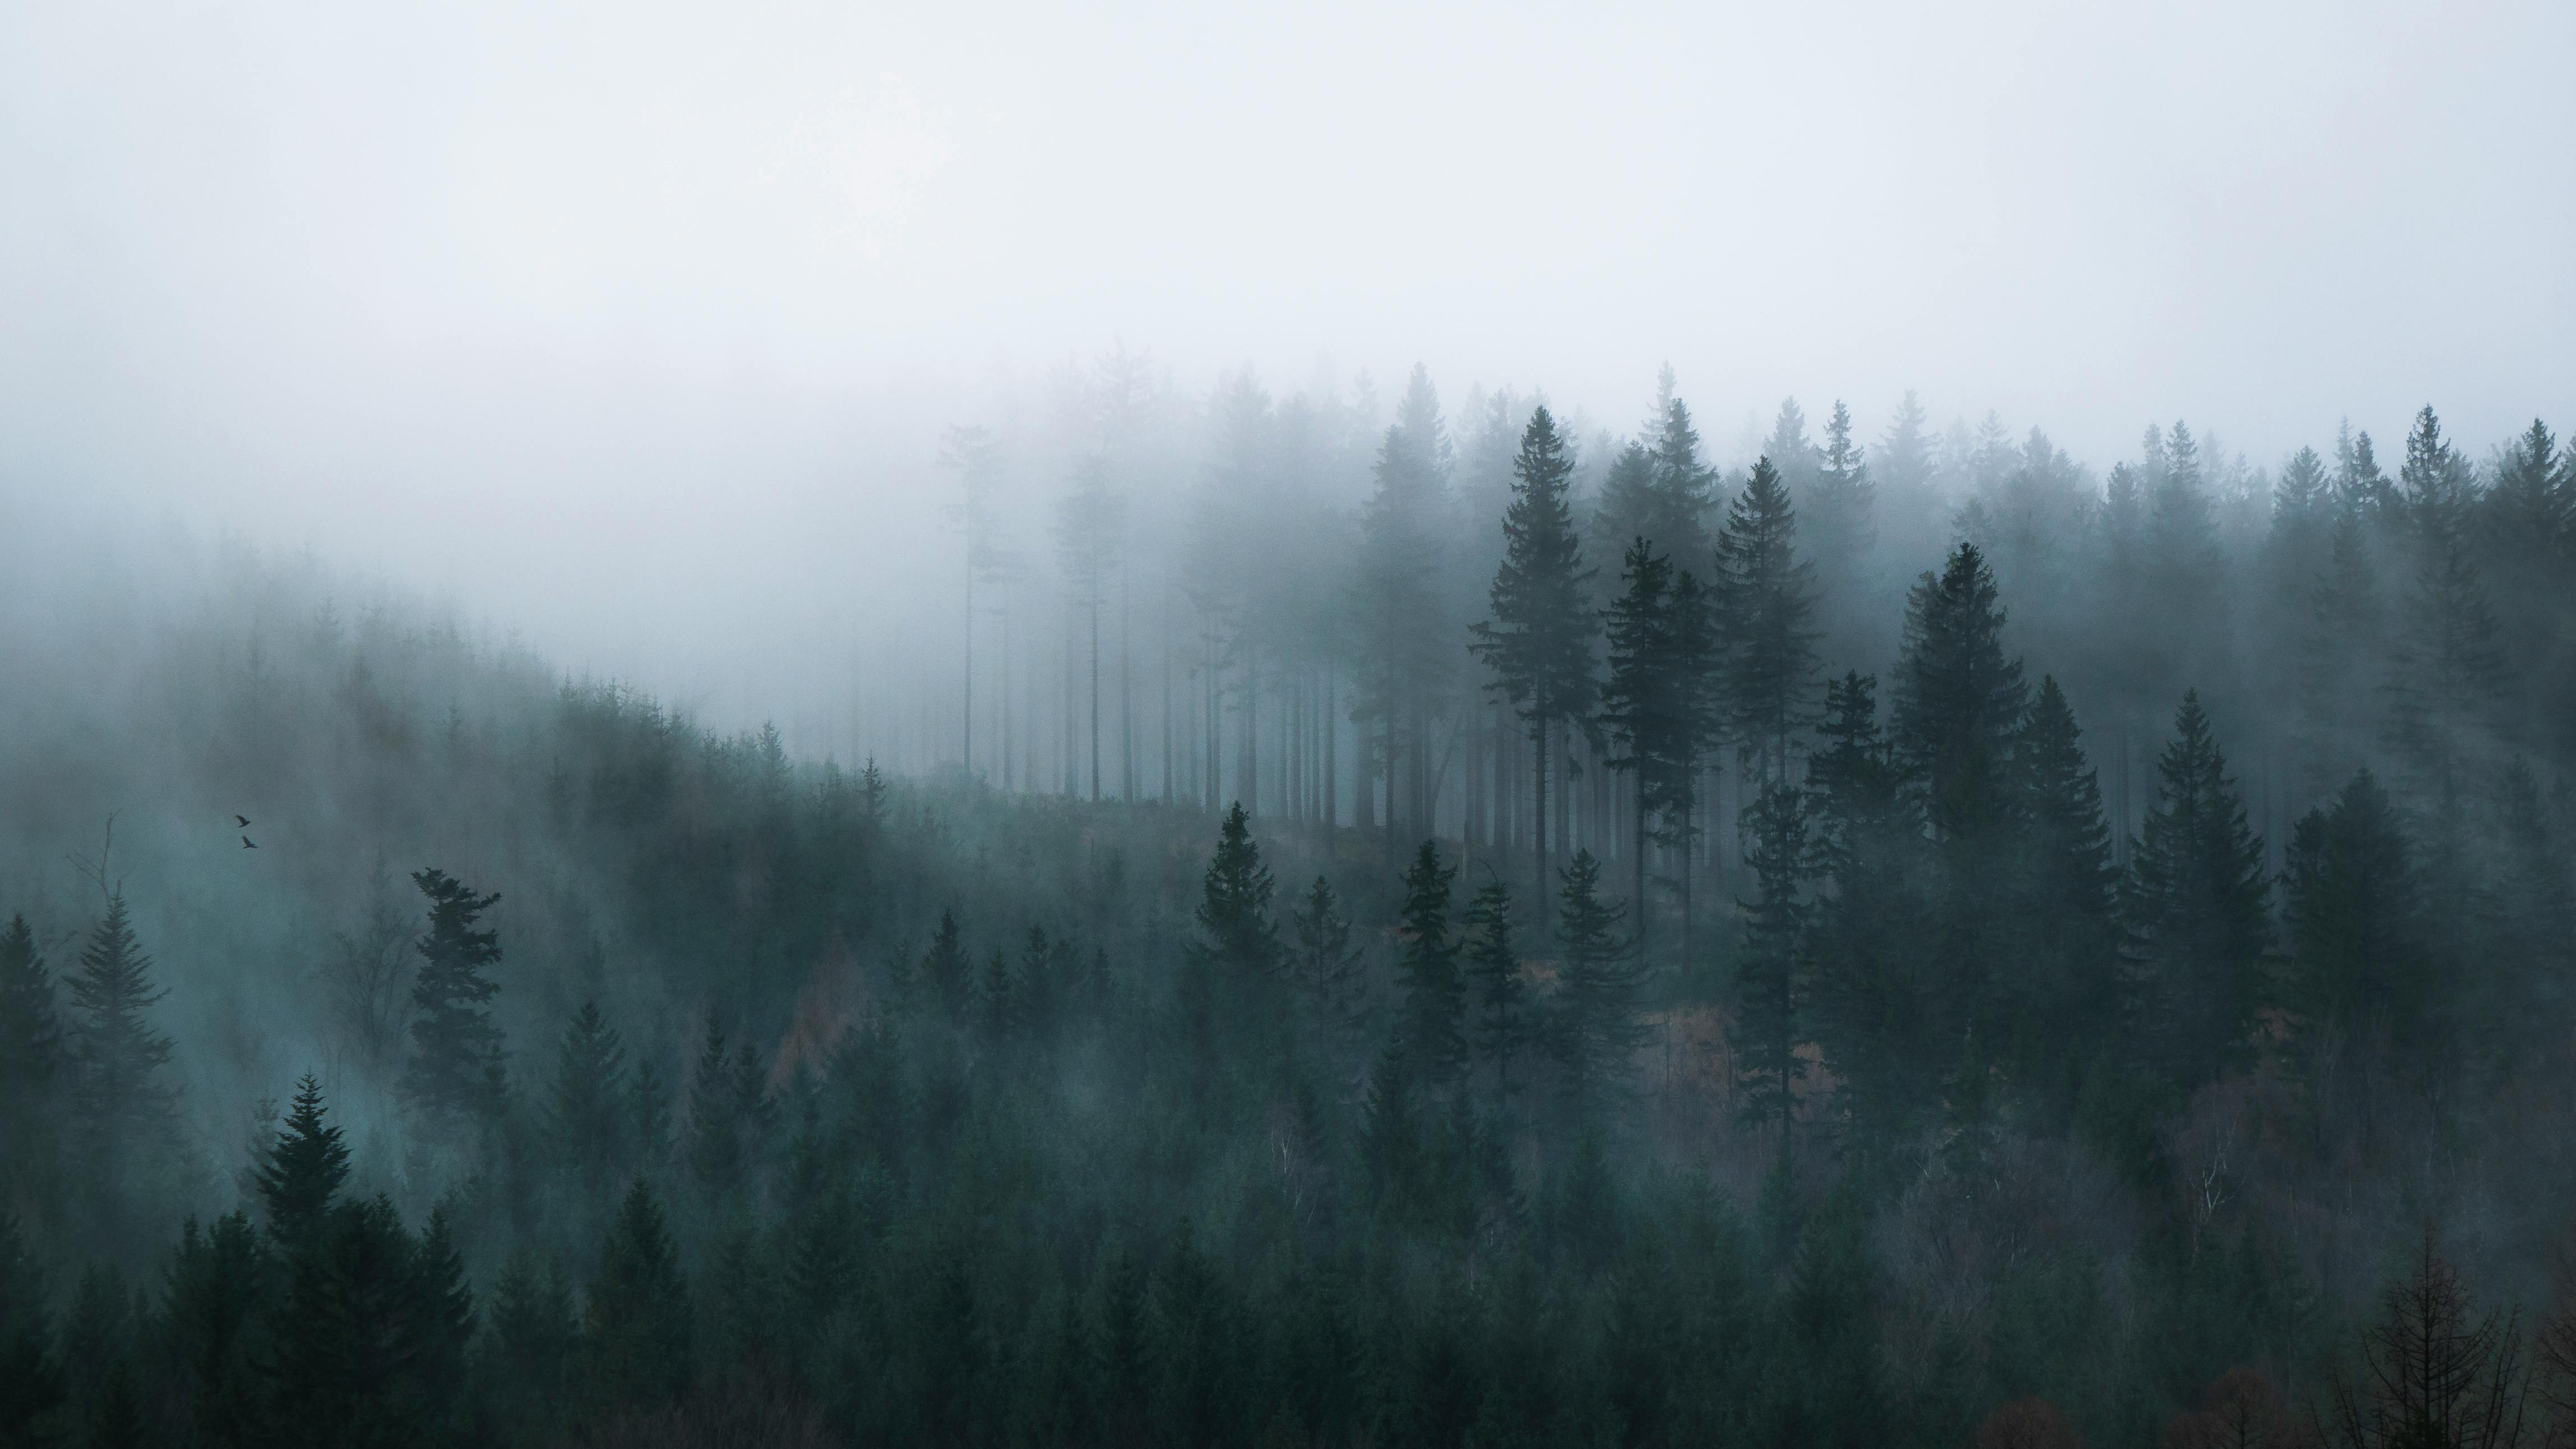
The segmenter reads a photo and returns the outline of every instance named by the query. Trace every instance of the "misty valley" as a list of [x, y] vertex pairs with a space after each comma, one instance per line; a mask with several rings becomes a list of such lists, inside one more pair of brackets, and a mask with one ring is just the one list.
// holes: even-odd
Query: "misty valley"
[[[2101, 473], [2034, 431], [1933, 426], [1912, 396], [1882, 430], [1786, 405], [1742, 466], [1714, 463], [1672, 378], [1632, 432], [1562, 422], [1531, 396], [1477, 391], [1453, 418], [1420, 368], [1389, 410], [1230, 379], [1198, 401], [1159, 394], [1123, 350], [1073, 378], [1084, 429], [1058, 449], [983, 425], [948, 431], [950, 654], [872, 688], [853, 758], [820, 757], [590, 678], [315, 555], [13, 506], [0, 708], [0, 1444], [413, 1445], [2550, 1445], [2576, 1422], [2576, 457], [2542, 423], [2477, 453], [2424, 408], [2387, 453], [2358, 429], [2260, 468], [2175, 422]], [[1120, 461], [1149, 428], [1192, 461], [1147, 488]]]

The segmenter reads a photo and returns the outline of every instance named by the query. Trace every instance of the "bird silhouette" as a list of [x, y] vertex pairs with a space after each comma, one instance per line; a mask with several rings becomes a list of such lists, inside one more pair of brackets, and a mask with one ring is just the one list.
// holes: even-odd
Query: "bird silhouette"
[[236, 817], [238, 827], [246, 828], [252, 822], [246, 817], [237, 814]]
[[258, 848], [255, 844], [248, 839], [246, 835], [242, 837], [242, 844], [244, 849], [254, 849]]

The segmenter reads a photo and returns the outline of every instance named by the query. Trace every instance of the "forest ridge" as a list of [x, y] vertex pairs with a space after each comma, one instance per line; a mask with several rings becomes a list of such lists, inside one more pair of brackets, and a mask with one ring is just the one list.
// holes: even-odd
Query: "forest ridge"
[[2575, 1076], [2576, 457], [2542, 424], [2473, 460], [2425, 408], [2387, 469], [2362, 431], [2258, 473], [2164, 427], [2099, 483], [2040, 434], [1936, 440], [1913, 400], [1870, 447], [1838, 404], [1814, 443], [1793, 403], [1747, 470], [1715, 469], [1672, 383], [1634, 438], [1580, 440], [1541, 404], [1482, 397], [1462, 451], [1419, 370], [1370, 448], [1365, 503], [1340, 511], [1315, 490], [1332, 428], [1238, 379], [1217, 393], [1202, 476], [1169, 497], [1121, 488], [1139, 377], [1123, 354], [1095, 372], [1054, 527], [1052, 610], [992, 506], [1010, 455], [990, 430], [952, 430], [968, 626], [953, 685], [905, 681], [904, 772], [794, 761], [775, 732], [723, 738], [623, 689], [570, 682], [398, 605], [343, 613], [317, 566], [198, 554], [20, 649], [0, 943], [0, 1442], [1013, 1443], [2539, 1444], [2576, 1426], [2567, 1118]]

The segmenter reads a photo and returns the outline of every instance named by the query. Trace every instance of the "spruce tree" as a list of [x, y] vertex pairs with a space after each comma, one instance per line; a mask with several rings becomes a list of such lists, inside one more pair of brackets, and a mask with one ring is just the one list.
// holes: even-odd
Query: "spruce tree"
[[2018, 836], [2013, 864], [2016, 896], [1990, 1014], [1989, 1037], [2023, 1078], [2039, 1078], [2065, 1106], [2080, 1083], [2088, 1044], [2113, 1026], [2118, 1002], [2117, 872], [2094, 769], [2085, 757], [2072, 709], [2054, 677], [2045, 677], [2014, 739], [2008, 777], [2010, 804]]
[[[2410, 434], [2401, 478], [2404, 503], [2413, 528], [2414, 587], [2398, 631], [2398, 652], [2390, 683], [2390, 736], [2408, 762], [2418, 788], [2440, 818], [2460, 809], [2478, 744], [2501, 728], [2515, 676], [2501, 642], [2501, 625], [2475, 561], [2471, 524], [2475, 495], [2471, 469], [2443, 437], [2434, 411], [2425, 407]], [[2448, 834], [2458, 825], [2443, 817], [2437, 828]], [[2435, 841], [2437, 851], [2458, 848], [2447, 841]]]
[[608, 1022], [595, 1000], [587, 1000], [566, 1027], [559, 1042], [548, 1119], [557, 1161], [572, 1170], [588, 1191], [597, 1192], [630, 1156], [625, 1047], [618, 1032]]
[[134, 935], [121, 889], [109, 893], [106, 913], [94, 928], [67, 985], [72, 1011], [69, 1039], [74, 1102], [89, 1141], [107, 1153], [111, 1163], [121, 1164], [128, 1149], [159, 1139], [167, 1130], [178, 1090], [158, 1077], [173, 1052], [173, 1039], [153, 1028], [145, 1014], [167, 994], [152, 981], [152, 962]]
[[2411, 846], [2392, 801], [2367, 770], [2356, 774], [2329, 806], [2312, 810], [2297, 823], [2284, 856], [2284, 920], [2291, 956], [2284, 1000], [2293, 1021], [2293, 1061], [2321, 1096], [2335, 1088], [2339, 1054], [2347, 1044], [2375, 1054], [2404, 1037], [2419, 1038], [2436, 1025], [2419, 886]]
[[690, 1375], [691, 1313], [677, 1250], [654, 1196], [640, 1179], [631, 1185], [602, 1246], [598, 1272], [590, 1283], [583, 1318], [579, 1371], [593, 1418], [624, 1410], [646, 1412], [677, 1400], [686, 1390]]
[[1559, 957], [1558, 983], [1551, 1002], [1548, 1042], [1570, 1104], [1579, 1111], [1599, 1101], [1626, 1073], [1631, 1056], [1644, 1036], [1637, 1020], [1639, 973], [1634, 941], [1620, 934], [1627, 907], [1603, 902], [1599, 889], [1601, 863], [1587, 850], [1579, 850], [1560, 874], [1555, 938]]
[[235, 1209], [201, 1231], [193, 1216], [185, 1224], [164, 1284], [162, 1318], [185, 1379], [190, 1423], [200, 1444], [246, 1449], [265, 1443], [269, 1434], [269, 1385], [263, 1371], [271, 1356], [267, 1320], [280, 1287], [278, 1265], [245, 1213]]
[[1677, 397], [1665, 399], [1650, 448], [1652, 511], [1642, 532], [1670, 557], [1692, 561], [1707, 557], [1712, 546], [1706, 519], [1714, 507], [1718, 473], [1700, 458], [1700, 439], [1687, 406]]
[[288, 1116], [253, 1176], [267, 1211], [269, 1233], [291, 1255], [309, 1250], [317, 1242], [333, 1201], [349, 1176], [349, 1158], [340, 1129], [325, 1122], [326, 1111], [317, 1079], [309, 1072], [299, 1079]]
[[532, 1251], [523, 1248], [506, 1262], [493, 1286], [488, 1331], [482, 1341], [480, 1372], [484, 1401], [513, 1444], [549, 1445], [563, 1429], [567, 1402], [574, 1394], [573, 1367], [580, 1334], [572, 1297], [556, 1261], [550, 1255], [540, 1264]]
[[2360, 763], [2369, 734], [2355, 722], [2375, 712], [2386, 674], [2384, 608], [2365, 524], [2360, 514], [2347, 510], [2338, 518], [2328, 537], [2326, 564], [2309, 592], [2307, 627], [2300, 636], [2295, 679], [2301, 778], [2309, 799], [2325, 796]]
[[0, 934], [0, 1162], [14, 1164], [26, 1183], [50, 1181], [53, 1174], [53, 1151], [60, 1104], [55, 1094], [66, 1076], [65, 1043], [55, 1008], [54, 986], [25, 917], [19, 913]]
[[1466, 1060], [1465, 991], [1459, 968], [1460, 945], [1451, 931], [1450, 914], [1455, 867], [1442, 865], [1434, 842], [1425, 840], [1404, 877], [1404, 897], [1398, 926], [1400, 1003], [1393, 1050], [1410, 1078], [1439, 1086], [1452, 1080]]
[[1796, 788], [1776, 779], [1763, 787], [1745, 818], [1746, 863], [1755, 876], [1755, 898], [1737, 902], [1743, 923], [1735, 974], [1736, 1004], [1730, 1031], [1743, 1114], [1748, 1122], [1779, 1124], [1785, 1151], [1799, 1082], [1805, 1075], [1805, 1062], [1798, 1054], [1804, 1023], [1806, 928], [1811, 909], [1803, 894], [1813, 865], [1805, 805]]
[[1992, 574], [1973, 543], [1954, 547], [1940, 575], [1924, 574], [1909, 598], [1905, 627], [1905, 647], [1893, 693], [1891, 741], [1896, 759], [1926, 791], [1930, 821], [1937, 836], [1975, 833], [1997, 819], [2002, 768], [2027, 703], [2020, 660], [2004, 657], [2001, 634], [2005, 619]]
[[487, 1006], [499, 987], [487, 975], [501, 955], [496, 932], [475, 929], [480, 916], [500, 899], [499, 894], [479, 895], [443, 871], [427, 867], [411, 877], [429, 903], [429, 930], [417, 946], [423, 961], [413, 984], [412, 1050], [403, 1078], [404, 1093], [439, 1131], [453, 1131], [462, 1119], [493, 1108], [490, 1069], [499, 1062], [503, 1040]]
[[1513, 500], [1503, 520], [1505, 550], [1488, 594], [1492, 617], [1473, 626], [1474, 650], [1496, 676], [1490, 686], [1509, 699], [1528, 732], [1533, 752], [1532, 815], [1535, 879], [1543, 881], [1552, 858], [1548, 826], [1550, 736], [1563, 726], [1587, 721], [1597, 693], [1592, 646], [1599, 625], [1587, 598], [1594, 571], [1585, 567], [1568, 497], [1575, 461], [1546, 408], [1533, 411], [1514, 463]]
[[1829, 579], [1855, 581], [1859, 564], [1875, 543], [1874, 507], [1877, 495], [1862, 448], [1853, 440], [1851, 416], [1846, 405], [1837, 399], [1830, 419], [1816, 477], [1799, 509], [1810, 553]]
[[1276, 924], [1270, 908], [1276, 884], [1249, 832], [1249, 816], [1240, 802], [1234, 803], [1221, 824], [1218, 844], [1202, 881], [1201, 899], [1194, 916], [1204, 938], [1197, 948], [1237, 986], [1245, 978], [1275, 975], [1281, 961]]
[[0, 1206], [0, 1443], [16, 1448], [44, 1443], [39, 1429], [65, 1397], [64, 1381], [55, 1358], [42, 1270], [27, 1249], [15, 1214]]
[[690, 1085], [688, 1105], [687, 1160], [692, 1176], [720, 1200], [739, 1186], [744, 1170], [744, 1150], [726, 1038], [721, 1019], [711, 1011]]
[[1386, 788], [1385, 851], [1391, 868], [1402, 833], [1427, 824], [1432, 713], [1456, 665], [1454, 623], [1441, 584], [1444, 560], [1445, 507], [1451, 450], [1427, 371], [1417, 364], [1395, 422], [1385, 433], [1375, 464], [1375, 490], [1363, 511], [1359, 552], [1349, 601], [1352, 626], [1349, 634], [1357, 675], [1351, 718], [1368, 737]]
[[2134, 1036], [2148, 1055], [2148, 1064], [2187, 1092], [2240, 1058], [2262, 996], [2262, 959], [2269, 942], [2268, 896], [2262, 844], [2248, 827], [2245, 808], [2196, 692], [2187, 692], [2176, 715], [2176, 736], [2160, 757], [2158, 799], [2132, 845], [2130, 871], [2122, 883], [2121, 904], [2136, 981]]
[[1465, 910], [1463, 948], [1466, 981], [1474, 1008], [1473, 1045], [1476, 1055], [1493, 1066], [1497, 1100], [1507, 1107], [1518, 1087], [1512, 1075], [1514, 1060], [1525, 1057], [1534, 1034], [1528, 989], [1515, 946], [1510, 919], [1512, 903], [1508, 885], [1496, 878], [1480, 887]]
[[936, 934], [915, 975], [940, 1011], [952, 1022], [963, 1022], [972, 987], [972, 967], [964, 948], [953, 910], [943, 909]]
[[1291, 915], [1291, 940], [1287, 956], [1291, 977], [1308, 996], [1318, 1022], [1328, 1035], [1338, 1039], [1355, 1031], [1366, 1015], [1366, 984], [1362, 950], [1352, 944], [1353, 926], [1340, 912], [1338, 899], [1327, 878], [1319, 874]]
[[1641, 952], [1645, 946], [1647, 850], [1659, 814], [1673, 809], [1679, 782], [1673, 779], [1683, 737], [1693, 725], [1686, 693], [1675, 671], [1681, 632], [1673, 602], [1674, 580], [1670, 562], [1643, 536], [1630, 543], [1623, 560], [1622, 591], [1607, 613], [1608, 675], [1603, 694], [1603, 717], [1618, 752], [1606, 762], [1613, 769], [1628, 772], [1634, 781], [1632, 892]]
[[1813, 566], [1797, 556], [1797, 522], [1789, 490], [1768, 456], [1757, 461], [1746, 487], [1734, 500], [1716, 547], [1720, 571], [1718, 606], [1728, 644], [1725, 694], [1729, 731], [1748, 770], [1748, 791], [1787, 781], [1791, 737], [1811, 712], [1816, 681], [1818, 632], [1811, 627], [1817, 596]]

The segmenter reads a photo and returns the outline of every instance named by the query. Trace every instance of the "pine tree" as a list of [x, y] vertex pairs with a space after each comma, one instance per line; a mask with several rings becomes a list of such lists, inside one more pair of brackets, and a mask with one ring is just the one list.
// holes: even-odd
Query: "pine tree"
[[1874, 507], [1877, 493], [1861, 448], [1852, 438], [1852, 422], [1847, 406], [1837, 399], [1827, 426], [1827, 437], [1814, 481], [1800, 507], [1804, 532], [1810, 543], [1809, 551], [1829, 579], [1844, 580], [1856, 579], [1859, 563], [1875, 545]]
[[1620, 935], [1627, 908], [1603, 902], [1599, 892], [1600, 862], [1587, 850], [1579, 850], [1560, 875], [1555, 938], [1559, 955], [1558, 985], [1552, 997], [1548, 1041], [1570, 1103], [1579, 1111], [1599, 1101], [1627, 1073], [1629, 1062], [1644, 1033], [1636, 1018], [1639, 974], [1634, 941]]
[[1249, 833], [1247, 811], [1236, 801], [1221, 824], [1219, 843], [1202, 880], [1202, 897], [1194, 916], [1205, 939], [1199, 948], [1211, 962], [1234, 979], [1273, 976], [1281, 965], [1276, 924], [1270, 908], [1276, 885]]
[[167, 1129], [178, 1089], [158, 1079], [174, 1048], [172, 1038], [152, 1028], [145, 1013], [167, 994], [152, 981], [152, 962], [134, 936], [121, 890], [109, 893], [106, 914], [93, 929], [67, 986], [72, 1008], [69, 1057], [75, 1106], [89, 1139], [120, 1163], [127, 1148], [158, 1138]]
[[2291, 952], [2285, 1003], [2294, 1015], [2294, 1056], [2320, 1094], [2333, 1088], [2334, 1059], [2346, 1042], [2376, 1051], [2406, 1037], [2419, 1038], [2436, 1027], [2420, 894], [2411, 846], [2392, 801], [2367, 770], [2357, 773], [2328, 807], [2312, 810], [2297, 823], [2284, 857], [2285, 925]]
[[1318, 1021], [1329, 1035], [1338, 1038], [1354, 1032], [1366, 1015], [1366, 981], [1362, 968], [1363, 952], [1352, 944], [1353, 924], [1340, 914], [1337, 897], [1327, 878], [1319, 874], [1291, 915], [1292, 943], [1287, 951], [1290, 975], [1311, 1000]]
[[1404, 878], [1404, 899], [1398, 927], [1400, 950], [1398, 973], [1402, 994], [1393, 1050], [1410, 1076], [1436, 1086], [1449, 1082], [1466, 1062], [1465, 989], [1459, 970], [1460, 943], [1454, 939], [1449, 922], [1455, 867], [1442, 865], [1434, 842], [1424, 841]]
[[2352, 722], [2371, 711], [2385, 681], [2383, 606], [2362, 516], [2347, 510], [2332, 527], [2325, 568], [2309, 593], [2309, 623], [2300, 640], [2296, 677], [2302, 781], [2310, 798], [2322, 797], [2359, 765], [2364, 737]]
[[42, 1271], [25, 1246], [15, 1214], [0, 1207], [0, 1443], [14, 1448], [42, 1444], [38, 1428], [65, 1398], [65, 1385], [52, 1352], [52, 1338]]
[[492, 1417], [507, 1430], [510, 1443], [533, 1445], [552, 1444], [564, 1426], [565, 1408], [574, 1388], [573, 1371], [580, 1332], [572, 1298], [556, 1260], [547, 1256], [541, 1267], [533, 1252], [523, 1248], [506, 1262], [492, 1289], [489, 1333], [484, 1337], [480, 1373]]
[[434, 1206], [412, 1246], [408, 1273], [405, 1336], [408, 1341], [406, 1371], [422, 1419], [421, 1439], [433, 1443], [452, 1442], [464, 1427], [467, 1354], [475, 1336], [476, 1316], [464, 1264], [443, 1209]]
[[657, 1173], [666, 1166], [672, 1146], [672, 1123], [669, 1094], [657, 1066], [648, 1058], [638, 1060], [627, 1102], [628, 1120], [637, 1149], [639, 1168], [645, 1174]]
[[489, 1092], [490, 1068], [500, 1061], [503, 1040], [487, 1006], [499, 988], [486, 974], [501, 958], [496, 932], [474, 929], [481, 915], [500, 899], [498, 893], [483, 897], [438, 869], [428, 867], [411, 877], [429, 903], [430, 929], [417, 946], [423, 962], [413, 985], [412, 1049], [403, 1080], [404, 1094], [442, 1131], [453, 1131], [462, 1117], [497, 1107]]
[[308, 1250], [317, 1242], [333, 1201], [349, 1175], [349, 1158], [340, 1129], [325, 1122], [326, 1111], [317, 1079], [309, 1072], [299, 1080], [286, 1121], [254, 1176], [267, 1210], [269, 1233], [290, 1255]]
[[608, 1022], [595, 1000], [587, 1000], [567, 1025], [560, 1040], [548, 1116], [557, 1161], [570, 1168], [591, 1192], [602, 1189], [613, 1172], [629, 1160], [626, 1055], [620, 1034]]
[[1463, 949], [1466, 983], [1472, 993], [1474, 1012], [1473, 1046], [1477, 1056], [1493, 1065], [1498, 1102], [1508, 1106], [1517, 1088], [1511, 1072], [1515, 1059], [1525, 1056], [1533, 1040], [1534, 1028], [1527, 986], [1515, 946], [1510, 919], [1512, 902], [1508, 886], [1497, 878], [1480, 887], [1465, 912]]
[[1756, 463], [1746, 487], [1733, 502], [1716, 550], [1720, 568], [1719, 609], [1729, 643], [1725, 691], [1729, 728], [1749, 769], [1748, 790], [1787, 781], [1791, 737], [1810, 712], [1816, 682], [1818, 633], [1810, 627], [1816, 606], [1815, 569], [1796, 554], [1797, 523], [1789, 490], [1767, 456]]
[[1806, 927], [1812, 908], [1802, 896], [1813, 865], [1805, 805], [1796, 789], [1776, 779], [1764, 786], [1745, 818], [1746, 862], [1756, 878], [1756, 898], [1737, 902], [1744, 923], [1735, 974], [1737, 997], [1730, 1034], [1745, 1119], [1758, 1123], [1778, 1122], [1785, 1151], [1799, 1083], [1805, 1075], [1805, 1062], [1798, 1054], [1804, 1023]]
[[1427, 371], [1416, 365], [1395, 424], [1384, 435], [1375, 466], [1376, 488], [1363, 513], [1360, 548], [1350, 601], [1357, 682], [1351, 717], [1368, 736], [1386, 787], [1385, 847], [1390, 867], [1403, 832], [1428, 822], [1430, 718], [1442, 688], [1455, 668], [1454, 630], [1442, 588], [1444, 516], [1451, 450]]
[[950, 1022], [963, 1022], [972, 986], [972, 969], [952, 910], [943, 910], [938, 929], [915, 975]]
[[270, 1370], [276, 1402], [286, 1410], [275, 1418], [276, 1444], [316, 1446], [412, 1442], [423, 1435], [427, 1408], [419, 1368], [430, 1345], [432, 1306], [421, 1302], [418, 1248], [389, 1202], [382, 1197], [338, 1202], [327, 1211], [310, 1247], [289, 1262], [286, 1292], [270, 1316]]
[[691, 1320], [687, 1288], [680, 1269], [677, 1249], [665, 1226], [662, 1211], [641, 1179], [631, 1185], [603, 1244], [597, 1275], [591, 1280], [583, 1317], [579, 1369], [593, 1417], [624, 1410], [647, 1411], [678, 1399], [686, 1390], [690, 1375]]
[[1514, 463], [1513, 500], [1502, 522], [1506, 548], [1488, 593], [1492, 619], [1473, 625], [1474, 649], [1496, 676], [1490, 687], [1508, 697], [1528, 732], [1533, 752], [1532, 813], [1535, 879], [1544, 880], [1552, 856], [1548, 826], [1550, 739], [1559, 727], [1586, 722], [1597, 694], [1592, 646], [1599, 625], [1587, 601], [1594, 570], [1585, 568], [1568, 496], [1575, 463], [1546, 408], [1533, 411]]
[[711, 1011], [690, 1086], [688, 1105], [687, 1158], [692, 1176], [720, 1200], [739, 1185], [745, 1168], [745, 1155], [725, 1032], [720, 1018]]
[[1972, 835], [1995, 821], [2000, 803], [2000, 777], [2014, 732], [2024, 715], [2026, 695], [2021, 663], [2004, 657], [2001, 634], [2005, 619], [1993, 577], [1975, 546], [1963, 542], [1953, 550], [1940, 576], [1924, 574], [1909, 598], [1905, 627], [1905, 649], [1894, 690], [1891, 739], [1896, 759], [1927, 792], [1929, 818], [1937, 836]]
[[1623, 560], [1622, 591], [1608, 613], [1608, 676], [1603, 695], [1603, 718], [1619, 751], [1606, 762], [1612, 769], [1627, 771], [1634, 780], [1633, 900], [1641, 953], [1645, 946], [1647, 845], [1657, 813], [1670, 805], [1674, 791], [1670, 776], [1679, 738], [1689, 728], [1685, 702], [1673, 676], [1677, 629], [1672, 602], [1672, 571], [1667, 557], [1656, 553], [1650, 541], [1640, 536], [1629, 546]]
[[1718, 472], [1700, 459], [1700, 441], [1687, 406], [1678, 398], [1668, 398], [1663, 405], [1650, 451], [1652, 508], [1642, 534], [1673, 559], [1696, 560], [1708, 557], [1712, 544], [1706, 521], [1714, 506]]
[[22, 913], [0, 932], [0, 1162], [15, 1164], [24, 1182], [51, 1181], [56, 1120], [60, 1107], [55, 1095], [67, 1075], [66, 1047], [55, 1009], [53, 982]]
[[2082, 751], [2081, 734], [2070, 705], [2053, 677], [2045, 677], [2013, 744], [2008, 777], [2010, 805], [2018, 836], [2014, 869], [2017, 896], [1988, 1036], [2024, 1078], [2041, 1077], [2066, 1105], [2081, 1082], [2087, 1044], [2113, 1026], [2118, 1002], [2117, 872], [2095, 772]]
[[[278, 1266], [245, 1213], [238, 1210], [219, 1217], [202, 1233], [193, 1216], [185, 1224], [165, 1282], [161, 1314], [186, 1380], [189, 1419], [200, 1444], [248, 1449], [266, 1442], [268, 1385], [261, 1370], [270, 1352], [265, 1323], [279, 1289]], [[15, 1442], [0, 1432], [0, 1442]]]
[[2405, 508], [2413, 526], [2414, 591], [2400, 623], [2398, 658], [2391, 679], [2390, 735], [2407, 760], [2420, 788], [2443, 817], [2459, 809], [2477, 739], [2498, 730], [2515, 677], [2500, 640], [2501, 626], [2475, 562], [2471, 532], [2474, 486], [2469, 465], [2443, 438], [2433, 409], [2425, 407], [2410, 434], [2401, 478]]
[[2244, 806], [2196, 693], [2187, 691], [2176, 717], [2176, 736], [2160, 757], [2158, 801], [2132, 845], [2130, 872], [2122, 884], [2121, 901], [2137, 983], [2135, 1034], [2166, 1078], [2187, 1091], [2212, 1077], [2222, 1066], [2239, 1059], [2262, 994], [2262, 959], [2270, 938], [2262, 843], [2248, 828]]

